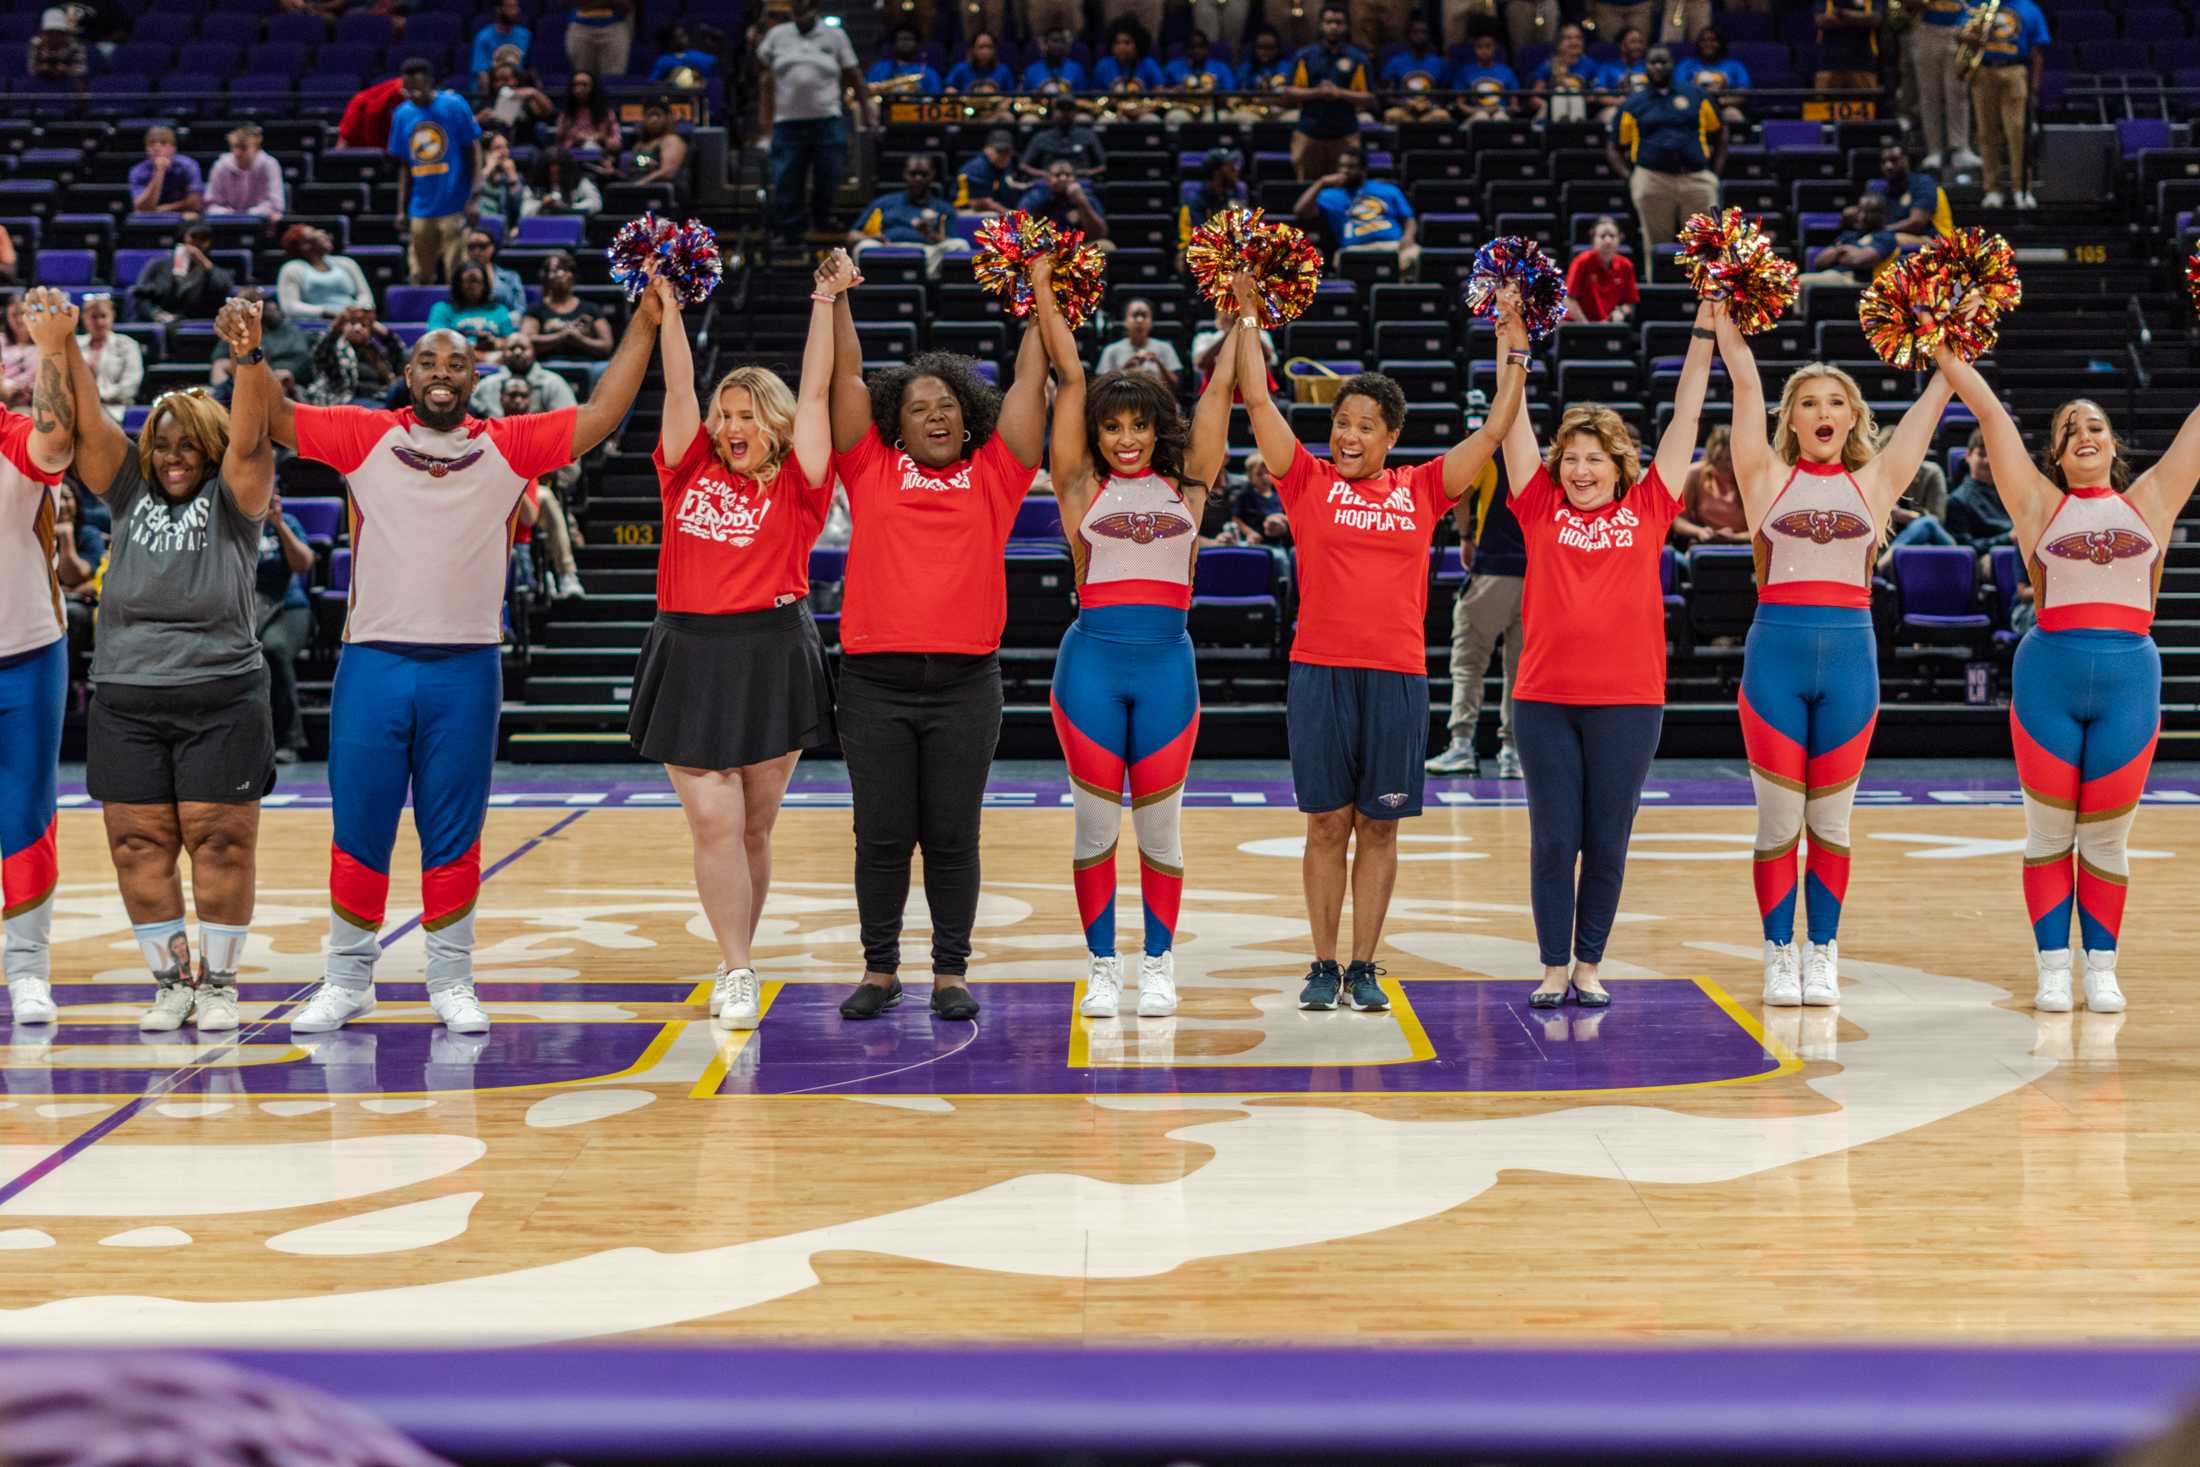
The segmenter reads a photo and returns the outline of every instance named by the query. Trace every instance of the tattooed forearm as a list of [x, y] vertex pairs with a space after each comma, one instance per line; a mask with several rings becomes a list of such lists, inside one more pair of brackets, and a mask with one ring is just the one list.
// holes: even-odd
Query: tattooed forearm
[[32, 403], [34, 429], [41, 433], [52, 433], [58, 430], [74, 434], [76, 416], [74, 399], [59, 362], [50, 356], [40, 362]]

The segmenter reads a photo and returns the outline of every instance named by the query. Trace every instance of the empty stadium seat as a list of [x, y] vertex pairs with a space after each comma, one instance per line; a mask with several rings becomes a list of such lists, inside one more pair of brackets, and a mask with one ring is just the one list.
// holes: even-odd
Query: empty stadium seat
[[1900, 630], [1911, 641], [1977, 647], [1985, 641], [1992, 621], [1977, 609], [1977, 554], [1965, 546], [1898, 546], [1893, 549], [1892, 575], [1900, 600]]
[[1264, 548], [1219, 546], [1203, 548], [1196, 559], [1188, 628], [1199, 645], [1274, 647], [1281, 623], [1281, 604], [1274, 556]]
[[1753, 549], [1745, 546], [1697, 546], [1688, 551], [1686, 559], [1689, 586], [1688, 629], [1697, 646], [1717, 638], [1737, 639], [1746, 636], [1754, 617], [1757, 601]]

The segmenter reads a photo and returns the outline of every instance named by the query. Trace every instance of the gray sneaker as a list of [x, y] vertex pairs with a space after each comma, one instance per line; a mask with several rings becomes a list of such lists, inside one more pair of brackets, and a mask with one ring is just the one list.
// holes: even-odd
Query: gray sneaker
[[1424, 767], [1427, 773], [1434, 775], [1476, 777], [1480, 774], [1478, 756], [1471, 740], [1454, 739], [1445, 750], [1426, 761]]
[[140, 1018], [139, 1027], [143, 1032], [170, 1032], [178, 1029], [190, 1018], [197, 996], [197, 989], [179, 976], [163, 974], [158, 979], [158, 990], [155, 1000]]
[[1518, 753], [1510, 746], [1505, 746], [1500, 748], [1497, 767], [1497, 779], [1502, 780], [1519, 780], [1524, 777]]

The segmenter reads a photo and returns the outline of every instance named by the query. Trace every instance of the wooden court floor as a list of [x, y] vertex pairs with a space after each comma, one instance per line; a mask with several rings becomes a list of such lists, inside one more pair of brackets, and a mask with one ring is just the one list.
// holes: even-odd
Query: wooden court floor
[[[1083, 960], [1069, 884], [1067, 810], [989, 812], [976, 1026], [935, 1024], [925, 1011], [922, 887], [912, 898], [908, 1004], [873, 1025], [842, 1025], [832, 1007], [859, 967], [846, 810], [789, 810], [758, 951], [771, 1007], [754, 1035], [719, 1034], [699, 1001], [714, 955], [693, 902], [683, 823], [664, 809], [495, 810], [486, 835], [478, 966], [495, 1031], [464, 1041], [425, 1021], [418, 928], [400, 931], [384, 956], [381, 1011], [339, 1035], [292, 1040], [279, 1015], [318, 976], [328, 815], [269, 810], [245, 989], [247, 1029], [220, 1042], [136, 1032], [144, 984], [92, 811], [65, 812], [55, 954], [62, 1023], [0, 1034], [0, 1339], [522, 1342], [617, 1336], [925, 1340], [2051, 1339], [2190, 1335], [2200, 1330], [2200, 1000], [2195, 1000], [2200, 811], [2149, 807], [2139, 817], [2124, 961], [2127, 1015], [2035, 1015], [2017, 866], [2022, 817], [2013, 809], [1860, 808], [1839, 1012], [1760, 1010], [1747, 809], [1644, 808], [1612, 956], [1610, 1011], [1535, 1014], [1523, 810], [1437, 809], [1411, 825], [1384, 951], [1392, 1012], [1301, 1014], [1293, 1001], [1307, 955], [1292, 812], [1190, 810], [1176, 1019], [1087, 1022], [1073, 1015]], [[1137, 930], [1135, 857], [1123, 864], [1125, 948]], [[393, 882], [392, 928], [412, 913], [416, 866]]]

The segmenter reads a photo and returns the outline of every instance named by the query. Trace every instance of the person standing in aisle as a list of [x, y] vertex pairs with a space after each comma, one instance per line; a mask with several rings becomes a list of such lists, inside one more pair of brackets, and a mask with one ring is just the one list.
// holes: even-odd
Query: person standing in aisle
[[1522, 655], [1522, 609], [1527, 561], [1521, 527], [1513, 513], [1498, 462], [1488, 465], [1455, 511], [1462, 535], [1462, 558], [1469, 577], [1454, 604], [1450, 667], [1452, 695], [1448, 747], [1425, 763], [1428, 774], [1477, 778], [1480, 772], [1476, 740], [1488, 667], [1499, 641], [1503, 641], [1503, 683], [1496, 778], [1516, 781], [1523, 774], [1515, 739], [1516, 686]]

